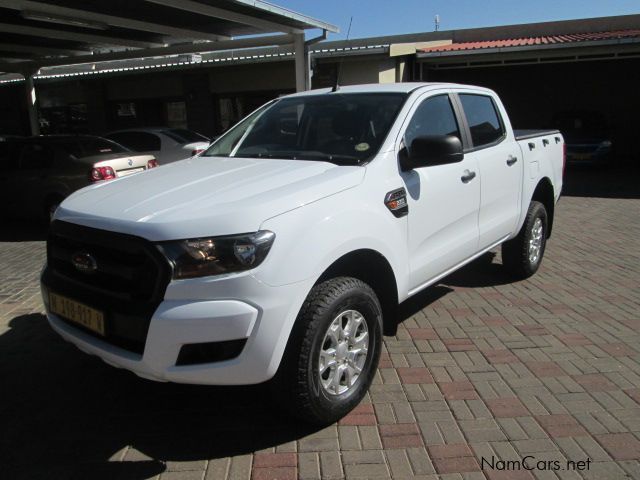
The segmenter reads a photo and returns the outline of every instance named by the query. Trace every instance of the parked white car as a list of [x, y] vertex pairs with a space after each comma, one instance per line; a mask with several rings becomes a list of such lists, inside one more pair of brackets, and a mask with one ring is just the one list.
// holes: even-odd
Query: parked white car
[[197, 155], [209, 147], [210, 141], [207, 137], [187, 129], [171, 128], [144, 128], [121, 130], [108, 133], [104, 137], [122, 145], [133, 151], [148, 153], [154, 155], [160, 165], [170, 163]]
[[43, 296], [50, 324], [59, 334], [85, 351], [149, 379], [200, 384], [252, 384], [270, 381], [278, 402], [306, 421], [323, 424], [337, 420], [361, 401], [374, 376], [380, 355], [382, 334], [395, 332], [396, 306], [501, 243], [504, 263], [518, 279], [533, 275], [540, 266], [562, 186], [564, 141], [558, 131], [514, 133], [500, 98], [491, 90], [463, 85], [411, 83], [341, 87], [338, 91], [318, 90], [282, 97], [258, 109], [222, 136], [198, 158], [77, 192], [62, 203], [56, 213], [48, 243], [48, 263], [42, 274]]

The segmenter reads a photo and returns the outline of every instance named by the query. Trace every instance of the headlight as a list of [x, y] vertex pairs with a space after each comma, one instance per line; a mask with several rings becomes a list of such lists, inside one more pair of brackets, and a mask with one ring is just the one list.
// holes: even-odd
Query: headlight
[[173, 279], [181, 279], [217, 275], [247, 270], [257, 267], [264, 260], [270, 249], [275, 238], [275, 234], [270, 231], [260, 231], [258, 232], [232, 236], [203, 238], [158, 243], [161, 250], [173, 266]]
[[612, 144], [612, 142], [608, 140], [607, 140], [600, 142], [599, 147], [600, 149], [604, 149], [611, 148]]

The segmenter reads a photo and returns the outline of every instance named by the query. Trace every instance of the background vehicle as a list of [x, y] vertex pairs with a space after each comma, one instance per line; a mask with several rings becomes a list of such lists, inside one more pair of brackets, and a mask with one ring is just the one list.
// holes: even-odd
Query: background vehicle
[[553, 122], [555, 128], [559, 129], [565, 138], [568, 163], [578, 165], [598, 165], [605, 166], [610, 165], [613, 159], [611, 135], [605, 118], [602, 113], [594, 111], [567, 111], [555, 115]]
[[195, 132], [186, 129], [160, 128], [145, 128], [121, 130], [108, 133], [104, 136], [136, 152], [144, 152], [153, 154], [161, 165], [188, 158], [200, 153], [209, 146], [210, 142], [208, 138]]
[[407, 83], [353, 86], [307, 92], [280, 98], [255, 111], [221, 137], [202, 156], [137, 176], [75, 193], [60, 206], [52, 223], [48, 246], [48, 264], [42, 275], [43, 296], [50, 324], [61, 336], [110, 363], [155, 380], [208, 384], [252, 384], [270, 380], [278, 405], [285, 406], [305, 421], [330, 424], [361, 401], [374, 377], [381, 349], [381, 334], [396, 331], [396, 305], [496, 246], [503, 244], [503, 261], [516, 278], [526, 278], [538, 270], [553, 223], [555, 205], [562, 187], [564, 141], [558, 131], [514, 132], [498, 95], [487, 89], [460, 85]]
[[41, 216], [46, 219], [64, 198], [76, 190], [97, 181], [113, 179], [155, 167], [157, 163], [153, 156], [136, 154], [113, 142], [99, 137], [84, 135], [53, 135], [9, 140], [0, 143], [0, 208], [6, 216], [17, 217], [30, 217]]

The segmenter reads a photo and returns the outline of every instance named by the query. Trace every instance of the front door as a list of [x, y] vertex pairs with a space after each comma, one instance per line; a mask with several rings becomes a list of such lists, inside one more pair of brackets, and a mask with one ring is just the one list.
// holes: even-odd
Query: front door
[[[478, 247], [478, 219], [480, 200], [480, 180], [476, 158], [466, 156], [461, 162], [423, 167], [401, 173], [407, 192], [408, 212], [408, 238], [410, 277], [410, 289], [414, 291], [475, 254]], [[453, 135], [461, 137], [459, 122], [448, 94], [431, 95], [419, 101], [412, 114], [402, 138], [404, 148], [410, 148], [411, 141], [418, 136], [429, 135]]]

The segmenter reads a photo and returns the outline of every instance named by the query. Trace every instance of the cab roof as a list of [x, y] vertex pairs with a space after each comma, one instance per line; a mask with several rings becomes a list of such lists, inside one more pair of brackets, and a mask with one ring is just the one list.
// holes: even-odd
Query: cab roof
[[[406, 82], [402, 83], [367, 84], [339, 86], [338, 93], [410, 93], [418, 89], [428, 88], [459, 87], [468, 87], [465, 85], [450, 83], [424, 82]], [[332, 88], [324, 88], [295, 93], [286, 97], [291, 97], [322, 94], [325, 93], [332, 93]]]

